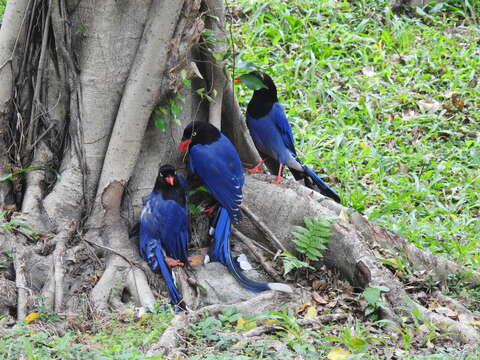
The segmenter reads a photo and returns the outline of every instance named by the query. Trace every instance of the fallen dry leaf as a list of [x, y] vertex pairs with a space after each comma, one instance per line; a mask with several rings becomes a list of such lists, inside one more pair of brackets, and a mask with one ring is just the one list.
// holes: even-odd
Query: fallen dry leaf
[[191, 266], [196, 266], [203, 265], [204, 261], [204, 256], [202, 255], [192, 255], [188, 257], [189, 262]]
[[375, 72], [373, 67], [371, 66], [367, 66], [362, 69], [362, 73], [368, 78], [375, 76]]
[[304, 317], [307, 318], [314, 318], [316, 317], [318, 313], [315, 307], [314, 306], [310, 306], [307, 311]]
[[327, 356], [328, 360], [339, 360], [344, 359], [351, 355], [351, 353], [347, 350], [343, 348], [333, 348], [329, 353]]
[[419, 100], [418, 103], [419, 108], [423, 111], [426, 112], [435, 112], [441, 108], [441, 107], [440, 103], [434, 100]]
[[40, 317], [39, 313], [37, 312], [33, 312], [29, 314], [24, 318], [24, 321], [28, 324], [37, 321]]
[[440, 307], [433, 310], [436, 310], [434, 311], [445, 316], [447, 316], [451, 318], [455, 318], [458, 317], [458, 313], [454, 311], [449, 308], [444, 307]]
[[242, 317], [240, 317], [237, 321], [236, 325], [239, 326], [243, 326], [245, 323], [245, 319]]
[[312, 286], [313, 290], [316, 290], [320, 288], [322, 284], [322, 281], [320, 280], [315, 280], [312, 282]]
[[296, 308], [296, 313], [298, 314], [304, 312], [310, 305], [311, 307], [311, 303], [309, 302], [305, 303], [304, 303], [300, 305]]
[[340, 219], [346, 221], [350, 220], [349, 219], [349, 216], [347, 212], [343, 209], [341, 209], [339, 216]]
[[316, 292], [314, 291], [312, 295], [312, 298], [315, 299], [313, 300], [319, 304], [324, 305], [326, 305], [328, 302], [329, 301], [322, 296]]
[[437, 300], [433, 299], [427, 302], [429, 310], [430, 309], [436, 309], [440, 307], [440, 305], [439, 305]]
[[337, 302], [337, 300], [333, 300], [331, 301], [325, 305], [325, 307], [330, 308], [334, 308], [336, 306]]

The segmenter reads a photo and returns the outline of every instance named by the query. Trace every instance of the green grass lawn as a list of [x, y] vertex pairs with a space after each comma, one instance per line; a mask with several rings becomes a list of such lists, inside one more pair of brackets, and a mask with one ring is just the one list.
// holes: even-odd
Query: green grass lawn
[[[229, 9], [234, 12], [232, 32], [236, 50], [242, 60], [254, 63], [273, 77], [279, 90], [279, 97], [290, 119], [300, 157], [326, 177], [341, 194], [344, 204], [360, 211], [373, 220], [405, 236], [414, 244], [479, 270], [480, 260], [478, 246], [480, 238], [480, 85], [480, 27], [459, 8], [436, 7], [434, 14], [421, 11], [408, 17], [393, 15], [385, 1], [322, 1], [236, 0]], [[246, 87], [236, 86], [242, 109], [246, 106], [252, 94]]]
[[[273, 77], [277, 85], [281, 101], [291, 121], [300, 157], [317, 170], [340, 192], [345, 205], [361, 211], [371, 219], [405, 236], [417, 246], [443, 255], [480, 271], [480, 254], [477, 243], [480, 239], [480, 31], [478, 13], [468, 1], [445, 1], [405, 16], [393, 15], [384, 0], [343, 1], [339, 0], [233, 0], [227, 2], [234, 42], [242, 60], [254, 63]], [[279, 310], [254, 318], [228, 311], [218, 316], [206, 316], [192, 325], [183, 338], [190, 359], [324, 359], [338, 348], [352, 354], [348, 359], [384, 359], [386, 354], [398, 351], [397, 358], [416, 360], [473, 360], [480, 358], [480, 348], [463, 355], [443, 342], [439, 329], [413, 314], [414, 322], [400, 321], [401, 340], [394, 339], [381, 323], [350, 310], [358, 319], [344, 324], [331, 324], [314, 331], [302, 328], [297, 321], [304, 315]], [[170, 312], [160, 312], [137, 320], [130, 311], [86, 324], [74, 323], [70, 332], [63, 337], [53, 336], [46, 330], [54, 317], [46, 317], [36, 326], [24, 325], [17, 333], [0, 338], [0, 359], [159, 359], [161, 356], [147, 357], [143, 354], [150, 344], [157, 341], [172, 317]], [[257, 344], [246, 343], [242, 337], [245, 330], [273, 322], [277, 325], [275, 332], [264, 336]], [[236, 86], [241, 107], [245, 109], [252, 93], [244, 87]], [[331, 300], [341, 298], [340, 291], [331, 294]], [[0, 19], [6, 1], [0, 0]], [[332, 313], [343, 310], [336, 308], [321, 310]]]

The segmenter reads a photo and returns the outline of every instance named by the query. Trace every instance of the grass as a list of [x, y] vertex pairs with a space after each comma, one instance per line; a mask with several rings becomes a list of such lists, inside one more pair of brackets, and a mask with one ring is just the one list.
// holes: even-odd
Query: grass
[[69, 332], [62, 336], [58, 336], [50, 332], [54, 321], [43, 321], [36, 325], [25, 325], [16, 329], [15, 333], [0, 337], [0, 359], [10, 360], [19, 359], [30, 359], [41, 360], [45, 359], [80, 360], [106, 360], [110, 359], [147, 360], [160, 359], [160, 356], [144, 356], [143, 351], [147, 350], [148, 346], [158, 340], [168, 325], [173, 316], [170, 311], [162, 311], [144, 316], [137, 320], [132, 311], [126, 311], [121, 314], [116, 314], [111, 318], [104, 318], [97, 323], [80, 321], [72, 326], [80, 328], [78, 332]]
[[[345, 205], [357, 209], [373, 220], [403, 235], [418, 246], [480, 270], [480, 255], [478, 243], [480, 239], [480, 103], [479, 70], [480, 60], [480, 27], [472, 20], [465, 23], [461, 6], [437, 9], [435, 14], [420, 11], [412, 17], [393, 15], [386, 1], [363, 0], [355, 2], [318, 0], [288, 1], [243, 0], [230, 3], [230, 10], [235, 13], [232, 31], [237, 52], [242, 60], [254, 63], [273, 77], [279, 90], [279, 96], [291, 123], [300, 157], [326, 177], [340, 193]], [[238, 85], [237, 92], [242, 108], [248, 103], [252, 92]]]
[[[304, 316], [285, 310], [265, 313], [256, 317], [250, 317], [237, 313], [234, 308], [228, 308], [224, 313], [217, 316], [207, 316], [190, 326], [190, 330], [183, 337], [182, 349], [189, 359], [194, 360], [206, 359], [211, 360], [233, 359], [237, 360], [250, 359], [324, 359], [328, 358], [337, 359], [367, 359], [376, 360], [385, 359], [387, 355], [395, 353], [396, 358], [411, 360], [475, 360], [480, 356], [480, 348], [468, 351], [451, 348], [442, 343], [442, 336], [434, 326], [423, 319], [417, 319], [413, 324], [403, 324], [402, 329], [403, 342], [397, 343], [388, 331], [384, 330], [386, 322], [364, 322], [354, 321], [343, 324], [327, 324], [314, 331], [306, 329], [299, 324], [299, 319]], [[274, 330], [260, 339], [248, 338], [243, 335], [248, 331], [264, 324], [274, 324]], [[351, 354], [347, 357], [334, 357], [336, 352], [337, 356], [340, 348], [344, 354]]]
[[[253, 62], [272, 76], [276, 82], [281, 100], [291, 121], [299, 155], [328, 179], [341, 194], [344, 204], [363, 212], [371, 219], [405, 236], [414, 244], [479, 270], [480, 208], [480, 101], [479, 73], [480, 54], [478, 6], [466, 1], [445, 1], [403, 17], [392, 14], [385, 0], [344, 1], [340, 0], [232, 0], [227, 3], [229, 12], [233, 12], [233, 39], [243, 60]], [[401, 340], [392, 339], [382, 322], [369, 321], [328, 324], [316, 331], [305, 329], [297, 322], [302, 315], [282, 310], [251, 318], [230, 310], [218, 316], [207, 316], [191, 325], [184, 338], [190, 359], [315, 359], [324, 358], [338, 347], [353, 354], [348, 359], [383, 359], [388, 352], [400, 346], [396, 358], [415, 360], [473, 360], [480, 358], [480, 348], [463, 355], [445, 343], [438, 329], [420, 317], [400, 325]], [[49, 333], [49, 323], [56, 318], [51, 315], [39, 324], [20, 327], [17, 332], [0, 338], [0, 359], [147, 359], [143, 351], [160, 337], [171, 318], [170, 313], [160, 312], [137, 321], [130, 313], [120, 314], [96, 324], [78, 324], [79, 329], [60, 337]], [[257, 342], [249, 343], [242, 336], [246, 330], [274, 321], [277, 329]], [[239, 100], [244, 110], [251, 95], [244, 87], [236, 87]], [[370, 301], [372, 307], [381, 306], [377, 297]], [[0, 0], [0, 19], [6, 1]]]
[[5, 8], [7, 1], [8, 0], [0, 0], [0, 25], [1, 23], [1, 19], [2, 19]]

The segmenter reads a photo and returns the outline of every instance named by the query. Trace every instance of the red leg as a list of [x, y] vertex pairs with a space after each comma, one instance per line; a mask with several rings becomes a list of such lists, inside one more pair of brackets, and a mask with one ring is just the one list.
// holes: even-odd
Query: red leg
[[267, 158], [263, 159], [253, 168], [249, 169], [246, 170], [250, 173], [265, 173], [265, 171], [261, 170], [261, 167], [266, 160]]
[[169, 257], [166, 257], [166, 263], [171, 267], [180, 266], [184, 266], [184, 263], [178, 260], [175, 260]]
[[278, 184], [284, 179], [280, 176], [282, 175], [283, 166], [285, 165], [281, 164], [280, 164], [277, 176], [274, 182], [272, 183], [274, 184]]
[[201, 211], [204, 213], [208, 213], [206, 214], [211, 215], [218, 205], [219, 204], [215, 204]]

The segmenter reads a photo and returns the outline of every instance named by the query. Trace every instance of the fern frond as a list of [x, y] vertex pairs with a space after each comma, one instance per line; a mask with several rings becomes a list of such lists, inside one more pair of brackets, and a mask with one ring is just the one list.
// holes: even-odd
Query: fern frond
[[322, 257], [322, 252], [326, 249], [326, 245], [331, 237], [331, 229], [330, 229], [333, 219], [324, 217], [321, 217], [316, 219], [306, 218], [304, 219], [305, 227], [295, 226], [295, 230], [292, 234], [296, 237], [293, 241], [297, 246], [296, 250], [305, 255], [310, 260], [316, 261]]

